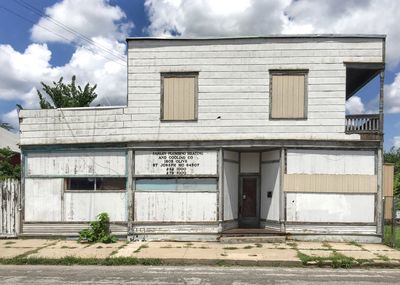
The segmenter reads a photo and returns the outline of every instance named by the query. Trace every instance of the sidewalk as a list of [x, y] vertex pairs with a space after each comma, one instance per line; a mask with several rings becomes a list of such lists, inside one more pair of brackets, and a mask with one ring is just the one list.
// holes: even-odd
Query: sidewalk
[[82, 244], [72, 240], [19, 239], [0, 240], [0, 263], [13, 263], [13, 260], [23, 259], [29, 264], [30, 260], [61, 259], [71, 257], [78, 259], [122, 259], [157, 260], [162, 264], [184, 264], [239, 265], [292, 266], [314, 265], [339, 267], [366, 266], [400, 267], [400, 251], [391, 248], [380, 244], [371, 244], [320, 242], [294, 242], [272, 243], [226, 244], [215, 242], [129, 242], [120, 241], [112, 244]]

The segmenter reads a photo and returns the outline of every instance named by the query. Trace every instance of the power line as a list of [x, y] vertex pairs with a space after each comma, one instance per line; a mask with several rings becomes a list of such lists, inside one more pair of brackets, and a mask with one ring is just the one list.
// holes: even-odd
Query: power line
[[[25, 17], [6, 7], [2, 5], [0, 5], [0, 8], [6, 11], [7, 12], [12, 14], [22, 19], [23, 20], [35, 25], [35, 24], [39, 27], [69, 42], [71, 40], [70, 39], [62, 35], [43, 26], [35, 23], [35, 22]], [[98, 55], [106, 59], [114, 62], [121, 65], [122, 66], [126, 67], [126, 66], [125, 62], [124, 64], [106, 56], [97, 52]], [[80, 46], [78, 46], [90, 51], [94, 53], [96, 53], [96, 51], [84, 45]], [[75, 47], [78, 47], [76, 44]]]
[[125, 62], [125, 57], [124, 57], [112, 50], [94, 41], [83, 34], [77, 31], [58, 21], [52, 17], [48, 15], [44, 14], [38, 9], [32, 5], [22, 0], [16, 0], [17, 4], [34, 13], [39, 16], [44, 17], [49, 21], [68, 32], [72, 34], [83, 41], [95, 46], [119, 60]]

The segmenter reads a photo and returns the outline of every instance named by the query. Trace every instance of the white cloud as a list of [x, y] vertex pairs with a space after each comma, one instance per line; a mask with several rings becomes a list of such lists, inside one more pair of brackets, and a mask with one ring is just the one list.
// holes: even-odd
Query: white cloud
[[271, 33], [279, 33], [284, 19], [284, 9], [290, 2], [290, 0], [278, 1], [260, 1], [252, 0], [232, 1], [224, 0], [220, 1], [210, 0], [195, 1], [191, 0], [146, 0], [145, 5], [149, 15], [150, 23], [148, 31], [151, 35], [158, 36], [167, 36], [179, 34], [186, 36], [228, 36], [249, 35]]
[[400, 136], [395, 136], [393, 139], [393, 146], [396, 148], [400, 148]]
[[18, 114], [17, 110], [15, 109], [11, 111], [2, 115], [1, 117], [1, 121], [3, 122], [7, 122], [8, 123], [13, 127], [13, 131], [15, 131], [19, 129]]
[[385, 104], [387, 112], [392, 113], [400, 113], [400, 73], [397, 73], [395, 78], [393, 82], [389, 85], [385, 85]]
[[351, 114], [361, 114], [365, 112], [365, 108], [363, 102], [362, 102], [360, 97], [356, 96], [353, 96], [347, 100], [346, 103], [346, 113]]
[[[108, 0], [87, 0], [83, 1], [71, 0], [63, 0], [46, 9], [45, 13], [65, 25], [88, 37], [93, 44], [83, 41], [75, 34], [70, 33], [43, 17], [32, 28], [31, 38], [35, 41], [44, 42], [50, 42], [59, 41], [72, 43], [77, 46], [68, 63], [62, 66], [52, 66], [50, 62], [52, 54], [48, 47], [45, 43], [34, 43], [29, 45], [24, 52], [15, 51], [10, 45], [0, 45], [0, 65], [5, 72], [0, 72], [0, 100], [6, 100], [18, 102], [26, 109], [39, 108], [37, 90], [41, 90], [41, 81], [51, 85], [53, 81], [57, 81], [62, 76], [65, 82], [70, 82], [72, 75], [77, 75], [77, 84], [97, 84], [96, 92], [98, 96], [92, 105], [126, 105], [126, 44], [120, 40], [125, 38], [129, 29], [133, 28], [133, 23], [126, 20], [125, 13], [117, 6], [111, 6]], [[14, 126], [18, 126], [17, 110], [13, 110], [1, 116], [2, 120]], [[67, 39], [61, 39], [56, 35], [39, 27], [39, 25], [47, 28], [57, 34], [63, 34]]]
[[[48, 17], [43, 17], [39, 19], [38, 23], [33, 26], [31, 30], [31, 36], [34, 41], [43, 42], [82, 42], [82, 39], [73, 31], [76, 31], [88, 38], [100, 36], [112, 39], [123, 40], [128, 32], [133, 26], [133, 22], [126, 22], [126, 16], [119, 6], [111, 6], [108, 0], [87, 0], [83, 1], [75, 0], [64, 0], [45, 9], [45, 15]], [[68, 27], [67, 31], [64, 26]]]
[[[52, 67], [49, 62], [51, 58], [51, 53], [45, 44], [32, 44], [22, 53], [20, 53], [9, 46], [0, 45], [0, 65], [4, 67], [7, 72], [0, 73], [0, 99], [5, 100], [11, 100], [20, 103], [25, 109], [39, 108], [38, 102], [37, 89], [41, 90], [41, 81], [51, 85], [53, 81], [57, 81], [62, 75], [64, 78], [64, 82], [70, 82], [72, 75], [77, 75], [77, 83], [81, 85], [88, 83], [92, 84], [97, 84], [96, 92], [99, 96], [92, 104], [111, 105], [122, 105], [126, 104], [126, 65], [121, 61], [117, 61], [104, 57], [104, 53], [92, 49], [88, 49], [84, 46], [77, 48], [68, 63], [63, 66]], [[111, 49], [121, 57], [125, 57], [125, 44], [112, 40], [98, 37], [92, 39], [102, 44], [101, 45]], [[18, 123], [16, 116], [11, 116], [9, 112], [1, 118], [15, 127]]]

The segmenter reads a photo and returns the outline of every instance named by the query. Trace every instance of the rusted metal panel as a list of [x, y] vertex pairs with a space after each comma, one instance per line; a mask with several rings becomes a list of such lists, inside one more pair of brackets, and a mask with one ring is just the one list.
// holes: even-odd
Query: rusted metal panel
[[71, 191], [64, 193], [65, 221], [90, 221], [95, 220], [97, 215], [103, 212], [108, 212], [111, 221], [116, 222], [127, 222], [126, 199], [126, 192], [107, 192], [105, 193], [100, 191], [96, 192], [79, 192], [75, 193]]
[[142, 221], [175, 222], [179, 221], [184, 222], [192, 221], [194, 222], [201, 221], [216, 221], [217, 211], [217, 193], [176, 192], [136, 192], [135, 197], [135, 221]]
[[317, 174], [284, 174], [284, 192], [313, 192], [318, 193], [322, 192], [329, 193], [377, 193], [377, 175], [349, 175]]
[[287, 222], [312, 222], [331, 223], [335, 222], [340, 223], [375, 223], [375, 194], [333, 194], [311, 193], [287, 193], [286, 196]]
[[61, 200], [64, 184], [64, 179], [56, 178], [25, 178], [25, 221], [62, 221], [62, 198]]
[[287, 154], [287, 174], [350, 174], [371, 175], [375, 175], [375, 151], [348, 150], [332, 150], [322, 149], [318, 150], [306, 149], [288, 149]]
[[170, 151], [135, 151], [135, 176], [190, 176], [208, 175], [217, 176], [217, 151], [209, 150], [190, 150], [188, 151], [176, 150]]
[[31, 152], [26, 154], [26, 176], [77, 176], [122, 176], [126, 175], [126, 153], [121, 151], [113, 151], [93, 152], [83, 151], [81, 152]]

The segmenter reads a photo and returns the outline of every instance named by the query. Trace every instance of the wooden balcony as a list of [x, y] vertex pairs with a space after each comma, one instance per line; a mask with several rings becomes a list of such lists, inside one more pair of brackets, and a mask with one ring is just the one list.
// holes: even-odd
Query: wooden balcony
[[376, 135], [382, 134], [383, 130], [381, 130], [380, 121], [380, 115], [378, 114], [361, 114], [357, 115], [346, 115], [346, 124], [345, 129], [346, 133], [351, 134], [378, 134]]

